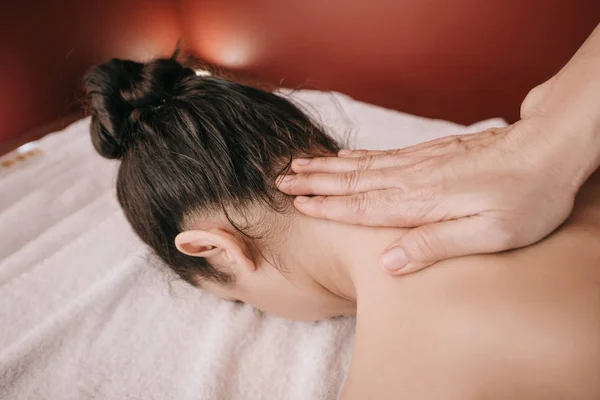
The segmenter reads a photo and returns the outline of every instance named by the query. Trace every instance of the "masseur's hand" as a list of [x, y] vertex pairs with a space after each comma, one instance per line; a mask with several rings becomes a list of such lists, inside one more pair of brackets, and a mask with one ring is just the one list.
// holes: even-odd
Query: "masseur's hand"
[[343, 151], [336, 157], [294, 160], [292, 167], [297, 174], [278, 180], [278, 186], [283, 192], [298, 196], [294, 203], [299, 211], [310, 216], [355, 224], [412, 228], [392, 246], [381, 257], [382, 266], [396, 275], [417, 271], [440, 260], [463, 255], [495, 252], [529, 245], [543, 238], [559, 226], [570, 215], [577, 190], [598, 166], [600, 155], [600, 56], [600, 28], [590, 38], [565, 68], [549, 81], [530, 92], [522, 106], [522, 120], [508, 127], [470, 135], [447, 137], [405, 149], [382, 152], [360, 150], [351, 152]]
[[523, 121], [516, 125], [472, 135], [447, 137], [406, 149], [380, 152], [355, 151], [338, 157], [294, 160], [292, 169], [299, 175], [289, 176], [280, 185], [281, 191], [296, 195], [319, 194], [313, 197], [298, 196], [294, 203], [298, 210], [310, 216], [363, 225], [399, 227], [414, 227], [397, 242], [392, 244], [382, 258], [382, 264], [387, 270], [403, 273], [419, 270], [439, 260], [462, 255], [493, 252], [528, 245], [542, 238], [561, 224], [570, 213], [577, 188], [561, 172], [557, 160], [538, 159], [533, 148], [529, 155], [523, 148], [526, 135], [543, 135], [535, 124]]

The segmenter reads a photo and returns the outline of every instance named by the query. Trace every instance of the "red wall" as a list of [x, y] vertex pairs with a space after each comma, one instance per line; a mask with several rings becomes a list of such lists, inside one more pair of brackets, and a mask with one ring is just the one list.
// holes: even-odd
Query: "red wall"
[[600, 0], [485, 0], [296, 0], [181, 0], [88, 0], [6, 0], [0, 6], [0, 44], [2, 51], [0, 68], [0, 144], [25, 132], [78, 109], [79, 82], [86, 69], [93, 64], [116, 56], [140, 59], [172, 52], [180, 35], [200, 58], [266, 82], [291, 86], [306, 83], [318, 88], [343, 91], [362, 100], [413, 113], [467, 123], [490, 116], [502, 116], [510, 120], [517, 118], [520, 101], [529, 89], [552, 75], [573, 53], [600, 20]]
[[531, 88], [553, 75], [570, 57], [600, 21], [600, 0], [452, 0], [327, 0], [277, 1], [211, 0], [204, 1], [184, 0], [183, 22], [186, 38], [202, 58], [274, 82], [284, 79], [285, 85], [292, 86], [307, 82], [317, 87], [342, 91], [362, 100], [413, 113], [467, 123], [493, 116], [501, 116], [511, 120], [517, 119], [521, 100]]
[[176, 0], [140, 1], [95, 0], [91, 1], [71, 0], [53, 1], [34, 0], [30, 1], [5, 1], [0, 8], [1, 21], [0, 26], [0, 44], [2, 51], [0, 68], [0, 142], [55, 119], [59, 116], [79, 109], [79, 84], [86, 69], [93, 64], [115, 56], [142, 58], [161, 53], [172, 51], [180, 35], [179, 26], [179, 4]]

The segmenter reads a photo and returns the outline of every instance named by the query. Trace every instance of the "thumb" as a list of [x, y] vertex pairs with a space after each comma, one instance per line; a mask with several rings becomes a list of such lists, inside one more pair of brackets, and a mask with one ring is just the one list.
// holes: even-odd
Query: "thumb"
[[412, 229], [401, 238], [389, 246], [381, 257], [380, 261], [383, 268], [393, 275], [403, 275], [418, 271], [430, 266], [438, 261], [454, 257], [473, 254], [494, 252], [502, 250], [501, 243], [493, 240], [490, 236], [491, 232], [484, 227], [488, 224], [484, 216], [471, 216], [449, 221], [437, 222]]

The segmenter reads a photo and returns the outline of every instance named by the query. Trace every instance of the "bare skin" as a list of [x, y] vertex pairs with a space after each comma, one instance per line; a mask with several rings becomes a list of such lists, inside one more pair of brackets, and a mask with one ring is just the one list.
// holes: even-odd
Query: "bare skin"
[[425, 271], [399, 279], [391, 279], [383, 274], [374, 274], [366, 268], [355, 277], [358, 302], [356, 338], [353, 361], [342, 398], [346, 400], [371, 398], [382, 399], [600, 399], [600, 267], [600, 179], [595, 175], [579, 192], [572, 217], [548, 238], [530, 247], [500, 254], [463, 257], [444, 261]]

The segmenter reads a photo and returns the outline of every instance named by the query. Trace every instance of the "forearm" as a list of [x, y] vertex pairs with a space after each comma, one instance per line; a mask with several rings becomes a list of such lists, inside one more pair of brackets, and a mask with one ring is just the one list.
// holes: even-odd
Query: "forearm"
[[580, 185], [600, 166], [600, 26], [598, 26], [578, 51], [557, 75], [537, 89], [537, 93], [532, 92], [525, 100], [521, 110], [527, 124], [532, 125], [530, 143], [533, 150], [553, 161], [567, 179], [571, 179], [575, 185]]

